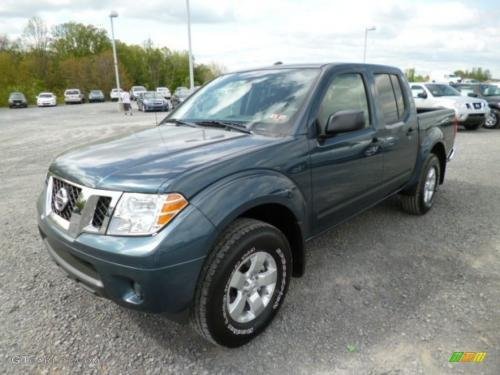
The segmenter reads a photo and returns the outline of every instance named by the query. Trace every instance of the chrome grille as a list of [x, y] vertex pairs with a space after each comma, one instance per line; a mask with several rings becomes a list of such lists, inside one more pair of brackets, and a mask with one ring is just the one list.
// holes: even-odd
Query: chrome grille
[[100, 229], [108, 212], [111, 201], [111, 197], [100, 196], [98, 200], [96, 206], [93, 217], [92, 222], [92, 224], [95, 228]]
[[[81, 193], [81, 188], [75, 186], [67, 183], [54, 177], [52, 187], [52, 194], [51, 205], [52, 211], [66, 220], [70, 220], [75, 206], [77, 202], [78, 198]], [[67, 191], [68, 195], [68, 202], [63, 209], [59, 211], [56, 207], [55, 202], [56, 194], [63, 188]]]

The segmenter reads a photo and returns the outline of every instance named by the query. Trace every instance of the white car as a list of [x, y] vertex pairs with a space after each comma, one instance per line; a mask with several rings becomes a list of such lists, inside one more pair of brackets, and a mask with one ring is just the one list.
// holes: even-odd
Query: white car
[[447, 84], [429, 83], [410, 83], [412, 94], [418, 111], [433, 108], [445, 108], [454, 109], [458, 123], [468, 129], [473, 130], [483, 125], [487, 115], [490, 111], [490, 107], [486, 101], [482, 99], [462, 96], [460, 92]]
[[438, 83], [453, 84], [461, 82], [462, 79], [463, 78], [453, 73], [446, 72], [440, 71], [432, 71], [430, 75], [430, 81], [434, 83]]
[[84, 101], [84, 96], [79, 89], [66, 89], [64, 93], [64, 100], [66, 104], [75, 103], [82, 104]]
[[110, 96], [111, 101], [118, 101], [120, 98], [123, 91], [122, 89], [113, 88], [110, 92], [109, 96]]
[[42, 92], [36, 97], [37, 101], [37, 107], [56, 106], [57, 104], [57, 98], [53, 93], [49, 92]]
[[147, 89], [143, 86], [132, 86], [132, 87], [129, 93], [130, 93], [130, 96], [131, 100], [137, 100], [138, 96], [142, 93], [148, 92], [147, 91]]
[[166, 87], [157, 87], [156, 90], [156, 92], [162, 95], [165, 99], [170, 100], [171, 96], [171, 94], [170, 90]]

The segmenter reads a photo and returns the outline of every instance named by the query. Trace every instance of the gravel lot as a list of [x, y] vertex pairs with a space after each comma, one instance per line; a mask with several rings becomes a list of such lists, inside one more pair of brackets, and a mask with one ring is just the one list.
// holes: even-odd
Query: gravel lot
[[[118, 112], [114, 103], [21, 110], [0, 109], [0, 250], [0, 373], [61, 373], [80, 372], [119, 373], [268, 373], [301, 374], [333, 373], [344, 374], [427, 374], [450, 373], [500, 374], [500, 130], [459, 132], [457, 140], [458, 153], [449, 170], [433, 210], [424, 217], [411, 217], [400, 211], [397, 198], [389, 200], [308, 244], [306, 276], [294, 280], [280, 314], [265, 333], [246, 346], [235, 350], [217, 348], [201, 340], [187, 327], [173, 323], [160, 316], [134, 312], [93, 296], [65, 277], [48, 256], [37, 232], [35, 203], [51, 160], [63, 150], [102, 138], [131, 132], [154, 125], [156, 115], [139, 113], [129, 118]], [[488, 355], [483, 363], [448, 363], [453, 351], [486, 351]]]

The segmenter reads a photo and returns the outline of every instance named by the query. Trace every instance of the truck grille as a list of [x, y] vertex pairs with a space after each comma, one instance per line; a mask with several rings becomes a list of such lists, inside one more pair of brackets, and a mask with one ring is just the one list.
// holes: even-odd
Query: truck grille
[[[81, 189], [56, 178], [54, 178], [53, 183], [51, 205], [52, 211], [58, 215], [66, 220], [70, 220], [75, 206], [79, 196], [81, 192]], [[67, 193], [67, 198], [68, 200], [64, 207], [60, 210], [56, 207], [56, 196], [63, 188]]]
[[100, 196], [98, 200], [94, 214], [92, 222], [92, 224], [95, 228], [100, 229], [108, 212], [111, 201], [111, 197]]
[[475, 109], [481, 109], [481, 103], [473, 103]]

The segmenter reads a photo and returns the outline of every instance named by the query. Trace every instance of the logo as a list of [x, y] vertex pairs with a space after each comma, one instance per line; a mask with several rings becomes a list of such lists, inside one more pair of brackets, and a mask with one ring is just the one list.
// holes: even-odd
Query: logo
[[54, 205], [56, 209], [60, 212], [64, 210], [67, 205], [69, 201], [68, 195], [68, 191], [63, 187], [61, 187], [56, 194], [54, 200]]
[[487, 353], [485, 352], [453, 352], [449, 360], [449, 362], [483, 362], [486, 357]]

